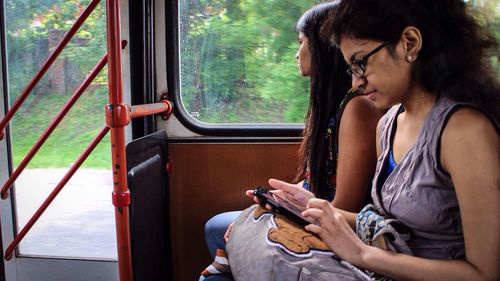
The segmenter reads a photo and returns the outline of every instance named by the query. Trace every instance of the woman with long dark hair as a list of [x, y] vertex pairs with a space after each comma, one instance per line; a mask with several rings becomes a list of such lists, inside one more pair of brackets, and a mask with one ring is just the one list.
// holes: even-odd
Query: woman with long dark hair
[[[373, 205], [365, 208], [357, 215], [339, 210], [326, 201], [317, 199], [309, 200], [307, 209], [303, 214], [319, 223], [305, 228], [320, 236], [338, 257], [351, 264], [371, 272], [376, 280], [500, 280], [500, 182], [500, 153], [499, 122], [500, 110], [498, 74], [491, 69], [489, 56], [498, 54], [498, 47], [493, 34], [477, 23], [467, 12], [467, 3], [461, 0], [348, 0], [341, 3], [322, 32], [340, 47], [353, 79], [353, 86], [362, 89], [379, 108], [392, 107], [379, 122], [377, 134], [377, 151], [379, 156], [372, 189]], [[380, 240], [373, 239], [373, 230], [389, 223], [400, 235], [379, 235]]]
[[[299, 49], [296, 56], [300, 74], [310, 78], [309, 106], [305, 121], [305, 128], [303, 132], [303, 140], [299, 152], [300, 164], [296, 178], [296, 183], [292, 184], [274, 179], [269, 179], [269, 185], [275, 188], [277, 193], [303, 209], [308, 200], [316, 196], [331, 201], [337, 207], [351, 211], [359, 211], [369, 199], [369, 191], [376, 161], [376, 151], [374, 143], [376, 125], [383, 111], [376, 108], [372, 102], [361, 92], [351, 91], [351, 78], [345, 71], [347, 66], [339, 49], [320, 36], [320, 30], [329, 12], [339, 4], [337, 0], [316, 5], [304, 13], [297, 23]], [[205, 226], [205, 237], [212, 256], [216, 255], [216, 249], [223, 249], [231, 228], [230, 224], [241, 212], [235, 211], [217, 215], [210, 219]], [[254, 197], [250, 191], [249, 196]]]
[[[300, 47], [297, 56], [300, 65], [304, 64], [309, 65], [309, 72], [301, 74], [310, 77], [310, 92], [309, 107], [305, 120], [306, 125], [303, 133], [304, 137], [299, 153], [301, 159], [296, 181], [302, 180], [294, 191], [294, 187], [281, 183], [270, 181], [270, 185], [278, 189], [286, 189], [289, 195], [304, 188], [313, 192], [316, 197], [333, 201], [334, 206], [351, 211], [359, 210], [365, 204], [374, 169], [375, 157], [375, 146], [368, 141], [375, 138], [375, 125], [382, 111], [376, 109], [366, 96], [356, 91], [348, 91], [351, 87], [351, 80], [345, 73], [346, 64], [339, 49], [320, 36], [320, 30], [328, 11], [334, 8], [338, 2], [328, 2], [316, 6], [304, 13], [297, 23]], [[300, 58], [300, 49], [308, 47], [309, 56], [305, 60]], [[298, 200], [299, 205], [305, 206], [306, 201]]]

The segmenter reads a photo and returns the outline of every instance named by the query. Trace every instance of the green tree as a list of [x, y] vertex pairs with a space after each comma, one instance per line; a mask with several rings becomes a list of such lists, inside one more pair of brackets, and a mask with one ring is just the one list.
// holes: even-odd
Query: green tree
[[201, 121], [215, 122], [302, 122], [307, 106], [307, 80], [299, 76], [294, 56], [297, 47], [296, 40], [295, 23], [302, 13], [317, 1], [265, 0], [244, 0], [234, 1], [215, 0], [211, 1], [185, 1], [180, 5], [181, 25], [181, 80], [183, 100], [188, 112], [199, 112]]
[[[63, 0], [49, 1], [19, 0], [17, 1], [6, 1], [7, 47], [11, 101], [16, 97], [36, 72], [62, 37], [76, 20], [83, 10], [91, 2], [87, 0]], [[87, 73], [105, 51], [105, 27], [104, 6], [102, 2], [91, 15], [70, 42], [65, 50], [37, 87], [34, 94], [50, 93], [52, 87], [47, 86], [47, 82], [56, 71], [65, 72], [58, 75], [64, 75], [64, 89], [60, 94], [71, 93], [74, 87], [81, 81], [83, 74]]]
[[[496, 0], [473, 0], [468, 2], [469, 6], [468, 6], [470, 14], [483, 26], [488, 27], [494, 34], [500, 42], [500, 1]], [[492, 65], [498, 74], [500, 74], [500, 65], [499, 60], [500, 54], [498, 49], [493, 53], [491, 55], [491, 61]]]
[[[70, 42], [20, 109], [11, 122], [11, 131], [14, 165], [17, 165], [37, 139], [89, 71], [106, 51], [105, 2], [101, 2]], [[12, 103], [56, 45], [87, 6], [91, 0], [15, 0], [5, 2], [7, 38], [7, 60], [9, 77], [8, 82], [10, 99]], [[104, 71], [80, 99], [30, 163], [30, 167], [67, 167], [75, 160], [82, 150], [105, 124], [103, 108], [107, 100], [106, 72]], [[85, 164], [92, 167], [110, 167], [109, 139], [105, 138], [103, 142]]]

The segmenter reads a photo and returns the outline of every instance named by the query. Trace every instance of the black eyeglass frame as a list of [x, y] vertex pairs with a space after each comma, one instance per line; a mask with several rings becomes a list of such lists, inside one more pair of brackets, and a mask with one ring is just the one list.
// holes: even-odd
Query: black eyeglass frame
[[[384, 47], [386, 46], [386, 42], [382, 43], [363, 57], [362, 58], [353, 60], [349, 65], [347, 70], [346, 71], [349, 75], [353, 75], [359, 78], [363, 77], [366, 69], [366, 64], [369, 57], [376, 53]], [[358, 67], [353, 69], [353, 66], [357, 66]]]

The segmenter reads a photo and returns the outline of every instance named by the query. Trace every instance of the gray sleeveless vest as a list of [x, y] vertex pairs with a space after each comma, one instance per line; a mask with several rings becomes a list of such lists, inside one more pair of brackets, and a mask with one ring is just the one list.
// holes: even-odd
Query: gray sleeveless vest
[[375, 206], [382, 214], [395, 218], [411, 229], [411, 240], [407, 242], [414, 255], [420, 257], [438, 259], [461, 259], [465, 257], [464, 241], [458, 203], [454, 187], [450, 177], [440, 166], [439, 153], [440, 138], [448, 117], [459, 104], [441, 96], [436, 102], [429, 113], [418, 138], [415, 144], [407, 153], [382, 185], [381, 190], [377, 189], [380, 174], [385, 168], [392, 138], [395, 132], [397, 115], [404, 110], [401, 104], [391, 108], [383, 118], [381, 145], [382, 153], [378, 160], [375, 176], [373, 181], [372, 196]]

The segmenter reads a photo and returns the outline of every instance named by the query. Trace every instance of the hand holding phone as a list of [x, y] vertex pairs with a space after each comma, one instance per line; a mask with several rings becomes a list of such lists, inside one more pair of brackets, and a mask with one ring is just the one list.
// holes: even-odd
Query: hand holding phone
[[272, 193], [264, 187], [258, 186], [254, 191], [254, 195], [261, 200], [261, 205], [264, 206], [267, 204], [276, 212], [284, 215], [288, 218], [302, 226], [305, 226], [313, 223], [313, 222], [301, 215], [301, 211], [296, 207], [284, 200], [279, 202], [275, 200]]

